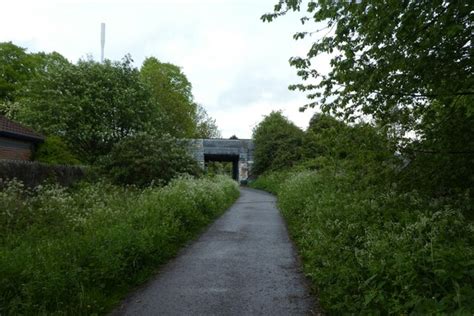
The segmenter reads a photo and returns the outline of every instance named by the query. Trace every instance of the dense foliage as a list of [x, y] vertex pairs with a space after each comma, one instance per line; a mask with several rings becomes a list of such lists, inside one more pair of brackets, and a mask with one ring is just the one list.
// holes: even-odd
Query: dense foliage
[[[473, 1], [421, 0], [393, 1], [388, 2], [375, 0], [353, 1], [331, 1], [281, 0], [275, 7], [275, 12], [262, 16], [263, 21], [270, 21], [279, 16], [291, 11], [306, 11], [305, 16], [301, 20], [302, 24], [320, 29], [316, 31], [300, 32], [294, 35], [295, 39], [309, 38], [310, 34], [316, 39], [305, 57], [295, 57], [290, 60], [303, 80], [311, 79], [311, 83], [296, 85], [292, 87], [311, 92], [308, 96], [315, 102], [310, 105], [322, 105], [324, 109], [342, 113], [347, 117], [362, 113], [374, 115], [378, 120], [400, 124], [407, 127], [425, 114], [435, 99], [448, 108], [452, 102], [463, 96], [473, 95], [474, 91], [472, 36], [473, 31], [472, 15]], [[332, 69], [326, 74], [321, 72], [317, 64], [311, 62], [316, 56], [330, 54]]]
[[201, 170], [196, 161], [188, 152], [186, 143], [168, 135], [158, 136], [150, 134], [137, 134], [123, 139], [114, 146], [109, 154], [103, 158], [100, 164], [104, 174], [108, 175], [116, 184], [133, 184], [141, 186], [148, 186], [152, 184], [164, 184], [181, 174], [198, 175]]
[[376, 179], [384, 175], [373, 173], [363, 176], [348, 169], [339, 168], [336, 174], [332, 168], [315, 171], [285, 172], [275, 173], [259, 178], [254, 186], [278, 193], [278, 205], [288, 223], [290, 232], [296, 243], [303, 260], [305, 273], [317, 288], [321, 304], [330, 314], [432, 314], [472, 314], [474, 310], [474, 223], [466, 219], [472, 211], [472, 200], [465, 196], [449, 200], [442, 198], [430, 199], [416, 191], [402, 193]]
[[104, 314], [133, 286], [146, 280], [160, 264], [171, 258], [186, 241], [193, 237], [214, 218], [225, 210], [238, 196], [237, 184], [228, 177], [217, 177], [213, 179], [175, 179], [167, 187], [141, 190], [111, 186], [106, 184], [84, 184], [70, 191], [57, 186], [40, 186], [28, 191], [19, 182], [10, 182], [6, 189], [0, 192], [0, 314], [12, 315], [27, 314], [60, 314], [77, 315]]
[[[15, 315], [91, 315], [104, 314], [133, 287], [148, 279], [161, 264], [172, 257], [180, 247], [229, 206], [239, 195], [237, 184], [228, 177], [218, 176], [211, 179], [191, 179], [186, 176], [202, 173], [188, 152], [185, 138], [218, 136], [217, 126], [204, 109], [194, 102], [190, 83], [179, 67], [149, 57], [139, 71], [129, 55], [122, 60], [99, 63], [89, 59], [71, 63], [58, 53], [31, 53], [11, 43], [0, 43], [0, 113], [35, 129], [48, 136], [34, 156], [40, 163], [3, 161], [0, 166], [0, 314]], [[84, 174], [86, 168], [60, 165], [87, 164], [87, 178], [98, 183], [76, 183]], [[104, 175], [120, 186], [105, 183]]]
[[[304, 136], [302, 148], [303, 157], [296, 169], [268, 174], [258, 179], [255, 185], [278, 193], [280, 205], [302, 254], [306, 272], [318, 287], [322, 304], [331, 313], [396, 314], [472, 314], [474, 310], [473, 240], [474, 134], [474, 101], [472, 1], [421, 0], [393, 1], [324, 1], [283, 0], [278, 2], [273, 13], [263, 15], [262, 20], [268, 21], [292, 11], [306, 11], [300, 21], [308, 27], [313, 20], [315, 29], [296, 33], [294, 39], [316, 38], [306, 56], [290, 58], [290, 63], [298, 69], [298, 74], [305, 82], [289, 87], [307, 92], [310, 103], [303, 108], [318, 106], [326, 113], [331, 113], [353, 123], [360, 117], [372, 123], [348, 125], [324, 115], [315, 116]], [[330, 56], [331, 71], [324, 73], [314, 59], [322, 55]]]
[[6, 42], [4, 43], [0, 43], [0, 101], [14, 101], [17, 90], [27, 81], [33, 72], [33, 65], [32, 58], [26, 53], [24, 49], [15, 45], [10, 42]]
[[[456, 173], [446, 179], [436, 177], [434, 167], [443, 170], [436, 160], [409, 157], [395, 153], [396, 145], [387, 129], [364, 123], [349, 125], [326, 115], [315, 114], [305, 134], [301, 149], [303, 156], [295, 167], [268, 172], [257, 179], [252, 186], [277, 193], [279, 206], [285, 217], [302, 256], [305, 272], [317, 287], [322, 306], [330, 313], [397, 314], [431, 314], [472, 313], [474, 309], [474, 277], [472, 273], [474, 260], [474, 227], [472, 212], [474, 201], [471, 191], [465, 185], [472, 175], [472, 170], [463, 169], [465, 182], [459, 182]], [[425, 178], [427, 169], [433, 174], [431, 183]], [[440, 183], [448, 184], [443, 191], [439, 191]], [[462, 159], [457, 165], [468, 167]], [[418, 146], [427, 140], [419, 139]], [[444, 140], [440, 136], [436, 141]]]
[[43, 163], [61, 165], [73, 165], [80, 164], [80, 162], [72, 153], [65, 142], [61, 138], [57, 136], [50, 136], [42, 143], [38, 147], [36, 151], [34, 156], [34, 160]]
[[255, 174], [261, 174], [266, 171], [271, 170], [275, 170], [291, 166], [301, 158], [301, 146], [303, 134], [302, 130], [291, 122], [279, 112], [272, 112], [262, 120], [262, 122], [253, 130], [253, 138], [255, 146], [254, 157], [254, 164], [251, 171]]
[[96, 158], [109, 152], [113, 144], [125, 137], [140, 131], [154, 130], [154, 126], [159, 122], [153, 109], [149, 102], [148, 92], [140, 82], [138, 70], [134, 69], [129, 58], [125, 58], [122, 62], [113, 63], [108, 61], [102, 64], [92, 61], [81, 61], [76, 65], [68, 64], [55, 71], [50, 71], [46, 74], [30, 81], [29, 89], [21, 103], [15, 118], [48, 135], [59, 135], [72, 147], [82, 160], [89, 162], [94, 162]]
[[327, 166], [337, 167], [348, 162], [359, 164], [358, 171], [367, 170], [367, 166], [373, 168], [380, 169], [384, 164], [393, 163], [395, 146], [386, 136], [385, 130], [375, 128], [367, 123], [362, 123], [351, 125], [347, 125], [331, 116], [317, 113], [313, 116], [303, 139], [303, 147], [302, 145], [303, 158], [299, 165], [311, 169], [318, 169]]
[[103, 64], [90, 60], [79, 60], [75, 65], [57, 53], [27, 53], [26, 50], [11, 43], [0, 43], [0, 113], [33, 128], [47, 136], [60, 137], [81, 162], [94, 165], [100, 157], [109, 153], [114, 144], [129, 136], [139, 133], [147, 133], [155, 135], [169, 135], [179, 138], [207, 138], [219, 136], [215, 121], [209, 117], [204, 108], [194, 102], [191, 84], [178, 66], [167, 63], [163, 63], [152, 57], [146, 59], [140, 70], [133, 66], [133, 60], [127, 55], [120, 61], [106, 60]]
[[153, 57], [149, 57], [144, 61], [140, 71], [140, 76], [143, 82], [148, 86], [152, 96], [152, 102], [156, 104], [156, 108], [162, 113], [162, 123], [165, 130], [172, 135], [176, 137], [192, 137], [195, 133], [196, 126], [193, 119], [196, 115], [196, 106], [193, 101], [192, 88], [191, 84], [178, 66], [168, 63], [162, 63]]
[[[263, 21], [269, 21], [293, 11], [307, 12], [300, 20], [306, 27], [319, 29], [315, 31], [299, 32], [294, 35], [294, 39], [315, 39], [306, 56], [290, 58], [290, 63], [298, 69], [298, 73], [305, 82], [289, 87], [309, 92], [310, 106], [320, 106], [324, 112], [336, 114], [352, 121], [358, 117], [372, 118], [376, 124], [387, 129], [402, 156], [414, 166], [404, 176], [404, 185], [413, 188], [424, 188], [434, 194], [450, 194], [458, 189], [462, 191], [474, 187], [474, 153], [473, 132], [474, 120], [473, 31], [472, 14], [474, 6], [472, 1], [418, 0], [383, 2], [374, 0], [360, 1], [324, 1], [282, 0], [276, 5], [274, 12], [262, 16]], [[323, 73], [314, 59], [319, 56], [330, 56], [331, 71]]]
[[407, 143], [400, 151], [409, 161], [410, 168], [406, 168], [402, 174], [404, 186], [430, 192], [435, 195], [450, 195], [469, 190], [472, 195], [474, 186], [474, 98], [460, 98], [451, 107], [446, 107], [435, 101], [427, 111], [420, 123], [423, 128], [423, 132], [418, 139]]

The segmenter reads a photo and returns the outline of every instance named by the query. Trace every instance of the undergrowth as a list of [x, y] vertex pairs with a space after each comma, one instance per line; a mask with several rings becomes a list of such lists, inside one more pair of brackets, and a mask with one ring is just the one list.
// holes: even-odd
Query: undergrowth
[[336, 173], [322, 168], [321, 171], [276, 172], [261, 176], [252, 186], [277, 193], [279, 207], [287, 221], [304, 263], [304, 271], [318, 289], [321, 303], [324, 309], [333, 314], [438, 314], [472, 315], [474, 310], [474, 223], [469, 219], [472, 212], [472, 200], [467, 192], [456, 197], [428, 197], [416, 191], [402, 192], [388, 182], [380, 181], [365, 181], [363, 177], [342, 169]]
[[19, 182], [14, 181], [4, 185], [4, 190], [0, 192], [0, 315], [34, 314], [76, 315], [85, 314], [105, 314], [133, 286], [141, 283], [151, 276], [159, 265], [171, 258], [184, 243], [194, 237], [208, 224], [233, 203], [239, 194], [236, 182], [223, 176], [212, 179], [179, 179], [162, 188], [139, 189], [118, 187], [103, 183], [95, 184], [82, 184], [73, 189], [65, 189], [55, 185], [39, 186], [34, 189], [27, 189]]

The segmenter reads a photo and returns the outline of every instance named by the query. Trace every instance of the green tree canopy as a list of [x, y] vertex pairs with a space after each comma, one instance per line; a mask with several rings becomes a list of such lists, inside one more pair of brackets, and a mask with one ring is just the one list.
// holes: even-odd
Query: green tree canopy
[[[293, 156], [291, 160], [282, 161], [286, 163], [269, 169], [272, 170], [287, 169], [293, 166], [297, 169], [314, 169], [329, 168], [336, 170], [343, 165], [352, 169], [358, 174], [375, 173], [389, 163], [395, 163], [395, 147], [387, 136], [387, 129], [366, 123], [348, 124], [327, 114], [321, 113], [315, 113], [311, 119], [308, 128], [304, 133], [296, 132], [297, 137], [301, 142], [293, 142], [293, 146], [286, 146], [294, 153], [299, 153], [299, 156]], [[279, 123], [275, 117], [272, 126], [275, 130], [270, 133], [277, 136], [273, 139], [268, 137], [266, 146], [269, 156], [272, 149], [278, 151], [278, 147], [286, 148], [278, 142], [283, 136], [277, 133], [276, 129], [280, 128], [280, 134], [285, 130], [294, 130], [294, 127], [289, 129], [288, 124], [295, 126], [290, 121], [282, 124], [283, 120], [279, 117]], [[256, 142], [256, 151], [260, 151], [259, 144]]]
[[50, 164], [63, 165], [73, 165], [80, 164], [80, 162], [71, 152], [67, 145], [63, 142], [61, 138], [57, 136], [51, 136], [47, 137], [44, 143], [40, 144], [34, 155], [34, 160], [44, 163]]
[[48, 53], [38, 52], [40, 53], [27, 53], [25, 49], [10, 42], [0, 43], [0, 102], [14, 102], [17, 97], [21, 97], [28, 82], [37, 76], [42, 75], [51, 70], [69, 63], [66, 58], [56, 52]]
[[121, 61], [117, 62], [106, 60], [103, 64], [90, 60], [81, 60], [74, 65], [58, 53], [27, 53], [25, 49], [10, 43], [0, 43], [0, 113], [26, 124], [47, 135], [60, 137], [79, 159], [85, 163], [93, 163], [99, 156], [107, 154], [115, 143], [126, 137], [139, 133], [163, 134], [167, 133], [178, 138], [212, 138], [220, 135], [215, 122], [201, 105], [196, 104], [193, 99], [191, 84], [178, 66], [160, 62], [154, 57], [147, 58], [140, 71], [133, 66], [131, 57], [127, 56]]
[[474, 185], [474, 114], [474, 105], [470, 97], [463, 97], [458, 99], [455, 106], [447, 107], [439, 102], [433, 102], [420, 122], [423, 132], [420, 137], [404, 146], [403, 154], [410, 163], [403, 171], [400, 177], [407, 186], [444, 195], [466, 190], [472, 192]]
[[[303, 24], [309, 21], [320, 22], [328, 26], [322, 30], [313, 32], [300, 32], [294, 35], [295, 40], [315, 34], [319, 38], [304, 57], [292, 57], [289, 62], [297, 68], [302, 79], [312, 79], [310, 84], [297, 84], [290, 88], [309, 92], [310, 106], [321, 105], [323, 110], [344, 114], [347, 119], [361, 113], [370, 114], [384, 122], [399, 124], [405, 128], [411, 128], [431, 105], [431, 101], [438, 100], [446, 107], [452, 106], [452, 102], [463, 95], [472, 96], [474, 92], [473, 65], [473, 33], [472, 12], [474, 8], [472, 1], [424, 0], [390, 1], [367, 0], [362, 1], [325, 1], [281, 0], [275, 7], [275, 11], [262, 17], [263, 21], [269, 21], [290, 11], [306, 11], [306, 15], [300, 20]], [[330, 54], [332, 69], [327, 75], [319, 71], [318, 65], [313, 63], [314, 57], [326, 53]]]
[[325, 148], [322, 144], [321, 140], [326, 134], [333, 133], [337, 134], [337, 130], [341, 129], [346, 126], [344, 123], [339, 121], [333, 117], [327, 114], [315, 113], [310, 120], [309, 125], [307, 129], [303, 138], [303, 154], [306, 159], [313, 159], [325, 152]]
[[64, 67], [71, 65], [71, 63], [63, 56], [57, 52], [47, 53], [41, 52], [37, 52], [39, 53], [29, 54], [34, 62], [34, 69], [36, 75], [44, 75], [48, 73], [48, 72], [52, 72], [57, 71]]
[[196, 104], [196, 114], [195, 119], [196, 131], [196, 135], [193, 137], [200, 138], [220, 138], [221, 134], [217, 126], [215, 119], [209, 116], [207, 112], [203, 106]]
[[253, 132], [253, 137], [255, 146], [254, 157], [254, 163], [252, 170], [256, 175], [261, 174], [267, 171], [287, 168], [292, 166], [298, 162], [301, 158], [301, 147], [303, 135], [303, 131], [291, 122], [280, 112], [272, 112], [262, 120], [255, 128]]
[[29, 54], [27, 54], [25, 49], [17, 46], [10, 42], [0, 43], [0, 101], [14, 101], [17, 90], [30, 78], [34, 71], [34, 61]]
[[172, 135], [176, 137], [194, 137], [196, 133], [196, 105], [193, 100], [192, 90], [192, 86], [185, 75], [178, 66], [168, 63], [162, 63], [154, 57], [149, 57], [144, 61], [140, 71], [140, 76], [144, 83], [150, 88], [153, 102], [157, 111], [161, 112], [163, 128]]
[[[474, 54], [472, 13], [474, 9], [474, 1], [424, 0], [386, 1], [369, 0], [359, 1], [324, 1], [282, 0], [276, 5], [273, 13], [262, 16], [263, 21], [270, 21], [291, 11], [306, 11], [301, 23], [308, 25], [310, 21], [318, 23], [316, 28], [326, 25], [322, 30], [295, 33], [294, 38], [301, 39], [316, 34], [317, 39], [312, 45], [306, 56], [290, 58], [290, 64], [296, 67], [301, 78], [309, 81], [289, 87], [307, 92], [310, 103], [306, 106], [320, 106], [324, 112], [331, 112], [351, 120], [359, 116], [367, 115], [379, 125], [389, 127], [391, 135], [397, 142], [399, 152], [411, 163], [405, 170], [408, 188], [428, 188], [432, 192], [444, 192], [468, 189], [474, 185], [474, 149], [472, 128], [474, 115]], [[314, 59], [323, 53], [330, 56], [332, 69], [327, 73], [321, 72]]]
[[28, 88], [28, 92], [22, 100], [16, 118], [25, 123], [48, 135], [56, 135], [65, 140], [82, 161], [93, 162], [98, 156], [108, 153], [114, 143], [127, 136], [139, 132], [149, 130], [155, 131], [160, 125], [158, 115], [149, 101], [149, 92], [139, 79], [139, 71], [132, 66], [130, 57], [126, 57], [120, 62], [107, 61], [103, 64], [88, 60], [79, 61], [76, 65], [65, 63], [53, 63], [56, 67], [51, 67], [42, 75], [31, 81]]

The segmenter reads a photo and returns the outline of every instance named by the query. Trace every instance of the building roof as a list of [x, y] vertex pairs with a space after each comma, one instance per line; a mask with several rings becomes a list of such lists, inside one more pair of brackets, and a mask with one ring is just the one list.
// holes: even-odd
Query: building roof
[[2, 136], [31, 141], [36, 142], [40, 142], [44, 141], [44, 136], [34, 131], [33, 130], [13, 121], [8, 119], [4, 116], [0, 114], [0, 136]]

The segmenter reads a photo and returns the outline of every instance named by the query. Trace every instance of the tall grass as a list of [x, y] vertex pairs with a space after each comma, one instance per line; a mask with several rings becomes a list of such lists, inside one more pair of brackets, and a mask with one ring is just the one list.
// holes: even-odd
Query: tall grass
[[284, 172], [263, 176], [255, 182], [253, 186], [277, 192], [279, 207], [287, 221], [304, 263], [304, 271], [318, 288], [321, 303], [328, 312], [335, 314], [443, 314], [473, 315], [474, 310], [474, 225], [468, 214], [472, 213], [472, 201], [468, 195], [454, 198], [428, 198], [415, 191], [402, 193], [393, 187], [374, 184], [355, 177], [348, 172], [329, 172], [322, 170], [318, 172], [308, 171], [292, 173]]
[[239, 194], [235, 182], [225, 177], [217, 177], [213, 179], [179, 179], [162, 188], [151, 188], [143, 190], [118, 187], [106, 184], [83, 184], [73, 190], [69, 190], [56, 186], [40, 186], [31, 191], [18, 182], [10, 182], [0, 194], [0, 314], [50, 314], [61, 315], [106, 313], [131, 287], [144, 281], [163, 263], [174, 255], [181, 246], [232, 204]]

